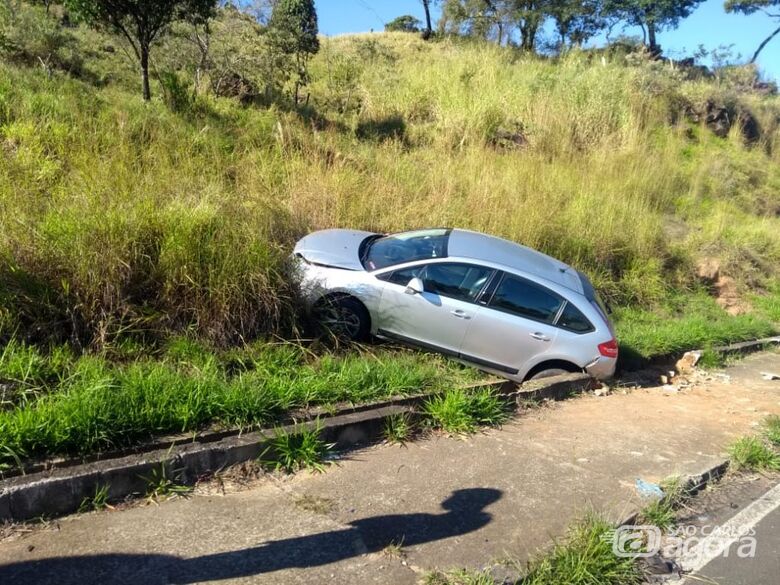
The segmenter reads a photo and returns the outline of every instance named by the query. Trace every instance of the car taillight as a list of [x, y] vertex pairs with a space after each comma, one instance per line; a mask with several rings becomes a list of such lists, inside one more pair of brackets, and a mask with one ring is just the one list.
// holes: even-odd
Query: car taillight
[[602, 343], [598, 345], [598, 349], [601, 355], [605, 357], [612, 358], [618, 357], [618, 346], [617, 341], [613, 338], [612, 340]]

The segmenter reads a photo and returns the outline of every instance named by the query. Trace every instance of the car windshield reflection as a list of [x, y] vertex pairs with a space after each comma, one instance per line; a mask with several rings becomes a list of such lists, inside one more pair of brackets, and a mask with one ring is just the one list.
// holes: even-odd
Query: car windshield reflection
[[440, 228], [405, 232], [378, 238], [369, 244], [362, 259], [365, 269], [371, 271], [408, 262], [443, 257], [447, 257], [447, 243], [451, 230]]

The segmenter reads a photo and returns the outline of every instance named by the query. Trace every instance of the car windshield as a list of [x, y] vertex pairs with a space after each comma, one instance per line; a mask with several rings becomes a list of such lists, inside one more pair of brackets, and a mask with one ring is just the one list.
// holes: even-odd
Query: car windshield
[[447, 253], [447, 243], [450, 233], [450, 229], [427, 229], [400, 233], [369, 240], [361, 256], [361, 260], [365, 269], [370, 271], [418, 260], [446, 257]]

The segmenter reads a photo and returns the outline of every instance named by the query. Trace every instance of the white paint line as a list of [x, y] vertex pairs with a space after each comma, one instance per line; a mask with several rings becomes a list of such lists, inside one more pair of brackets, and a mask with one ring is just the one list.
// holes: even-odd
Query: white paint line
[[723, 524], [719, 528], [713, 530], [713, 534], [720, 535], [702, 539], [698, 545], [693, 547], [680, 557], [675, 560], [687, 574], [680, 579], [675, 579], [667, 582], [671, 584], [684, 582], [686, 578], [697, 573], [713, 560], [721, 555], [744, 535], [752, 534], [752, 529], [764, 518], [780, 506], [780, 484], [778, 484]]

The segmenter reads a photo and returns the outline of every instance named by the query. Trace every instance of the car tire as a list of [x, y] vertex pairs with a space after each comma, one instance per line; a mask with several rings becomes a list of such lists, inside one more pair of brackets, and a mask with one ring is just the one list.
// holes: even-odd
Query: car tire
[[545, 369], [538, 372], [529, 378], [534, 380], [551, 377], [570, 373], [572, 373], [568, 371], [560, 368], [552, 368], [548, 369]]
[[368, 311], [362, 303], [353, 297], [342, 297], [321, 300], [315, 308], [313, 316], [319, 334], [334, 338], [340, 341], [347, 341], [362, 342], [368, 339], [370, 332], [370, 317]]

